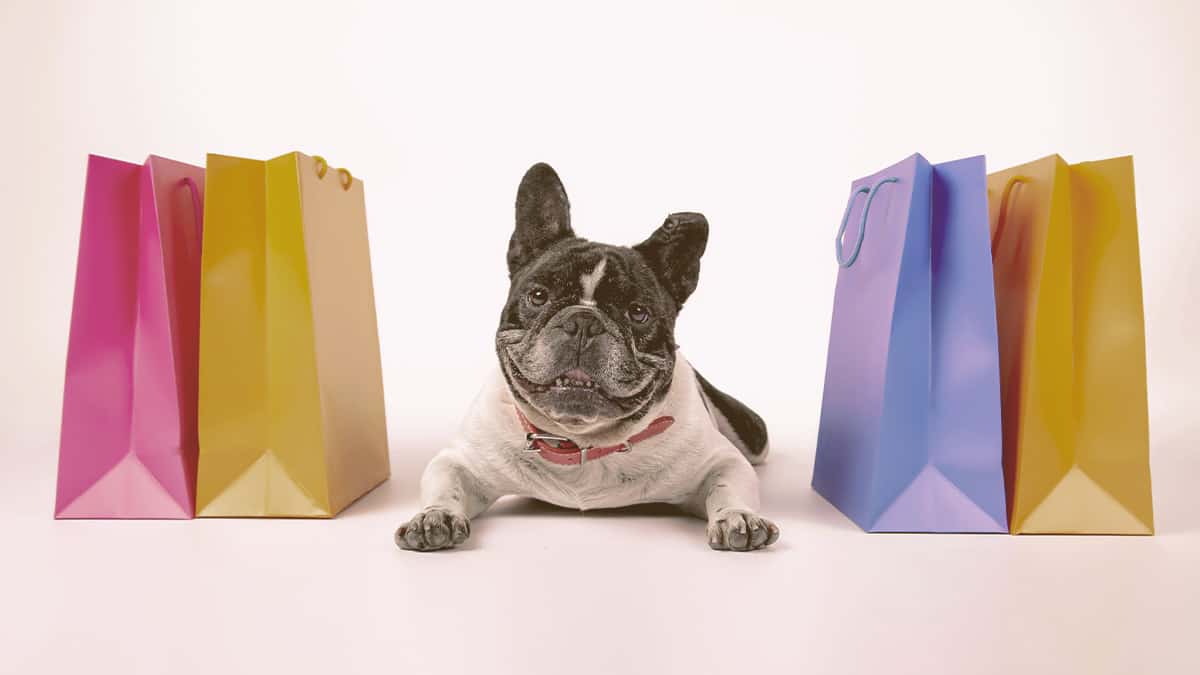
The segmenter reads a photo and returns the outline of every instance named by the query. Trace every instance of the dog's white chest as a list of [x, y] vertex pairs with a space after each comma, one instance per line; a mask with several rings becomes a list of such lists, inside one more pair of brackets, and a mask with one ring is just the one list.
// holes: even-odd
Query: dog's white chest
[[611, 456], [589, 462], [581, 466], [561, 466], [548, 463], [534, 452], [521, 458], [524, 495], [565, 507], [586, 510], [617, 507], [651, 501], [664, 501], [658, 489], [663, 486], [655, 480], [661, 477], [659, 472], [650, 470], [646, 462], [632, 456]]
[[739, 453], [721, 434], [695, 391], [695, 380], [686, 362], [682, 362], [676, 384], [662, 409], [647, 417], [670, 415], [675, 422], [664, 431], [634, 444], [629, 452], [608, 454], [575, 466], [554, 463], [525, 447], [525, 431], [519, 422], [506, 386], [500, 375], [479, 397], [464, 429], [467, 448], [464, 458], [480, 476], [494, 480], [497, 492], [534, 498], [567, 508], [590, 510], [653, 502], [681, 503], [695, 492], [709, 465], [720, 456]]

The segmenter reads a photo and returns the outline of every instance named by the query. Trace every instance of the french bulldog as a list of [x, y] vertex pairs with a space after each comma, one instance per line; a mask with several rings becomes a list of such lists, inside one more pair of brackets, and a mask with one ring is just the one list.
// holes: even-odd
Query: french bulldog
[[760, 515], [756, 465], [768, 456], [767, 429], [757, 414], [701, 377], [680, 354], [673, 335], [677, 314], [696, 287], [709, 224], [701, 213], [674, 213], [646, 241], [631, 247], [602, 244], [577, 237], [571, 227], [568, 197], [556, 172], [547, 164], [535, 164], [523, 177], [516, 197], [516, 221], [507, 252], [510, 287], [494, 340], [498, 363], [472, 405], [456, 438], [430, 462], [421, 479], [422, 510], [395, 531], [395, 543], [404, 550], [429, 551], [454, 547], [469, 539], [472, 520], [502, 496], [517, 495], [582, 510], [664, 501], [707, 519], [707, 541], [716, 550], [751, 551], [774, 544], [780, 528]]

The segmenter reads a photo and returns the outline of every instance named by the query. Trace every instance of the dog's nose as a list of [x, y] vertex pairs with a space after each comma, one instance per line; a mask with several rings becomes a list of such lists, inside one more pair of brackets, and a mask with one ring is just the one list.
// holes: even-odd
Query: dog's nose
[[587, 338], [598, 336], [605, 331], [603, 324], [597, 316], [590, 312], [579, 312], [565, 318], [561, 325], [562, 329], [568, 334], [574, 336], [582, 333]]

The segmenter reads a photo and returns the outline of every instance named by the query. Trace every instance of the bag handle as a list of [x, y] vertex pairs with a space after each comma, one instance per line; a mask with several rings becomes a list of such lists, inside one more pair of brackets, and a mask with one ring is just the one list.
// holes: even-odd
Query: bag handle
[[203, 211], [201, 202], [199, 189], [195, 181], [189, 177], [184, 177], [180, 182], [189, 189], [192, 201], [196, 239], [198, 243], [203, 241], [203, 232], [202, 215]]
[[1004, 229], [1007, 218], [1008, 208], [1012, 192], [1014, 187], [1019, 184], [1025, 184], [1029, 182], [1029, 178], [1022, 175], [1014, 175], [1008, 179], [1003, 189], [998, 210], [997, 222], [995, 230], [991, 235], [991, 249], [995, 251], [1001, 231]]
[[[835, 252], [838, 264], [844, 268], [848, 268], [854, 264], [858, 257], [865, 237], [865, 231], [870, 207], [881, 186], [887, 183], [899, 182], [898, 177], [889, 177], [879, 180], [873, 187], [861, 186], [852, 194], [843, 216], [840, 227], [835, 237]], [[866, 192], [868, 196], [862, 215], [855, 244], [849, 256], [844, 255], [843, 238], [853, 206], [858, 195]]]
[[[339, 181], [343, 189], [348, 191], [353, 183], [353, 177], [349, 170], [342, 168], [335, 169], [339, 175]], [[328, 162], [321, 156], [313, 156], [314, 166], [318, 179], [323, 179], [328, 169]]]

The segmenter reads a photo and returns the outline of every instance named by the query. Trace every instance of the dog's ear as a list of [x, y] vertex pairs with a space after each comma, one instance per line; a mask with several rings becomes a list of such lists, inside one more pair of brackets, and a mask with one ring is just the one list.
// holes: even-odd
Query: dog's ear
[[708, 222], [701, 213], [681, 212], [669, 215], [663, 225], [647, 239], [633, 248], [641, 254], [680, 309], [697, 286], [700, 267], [700, 259], [705, 250], [708, 236]]
[[548, 164], [538, 163], [529, 168], [520, 183], [515, 204], [516, 218], [515, 229], [510, 239], [507, 258], [510, 277], [553, 244], [563, 239], [575, 236], [570, 224], [569, 202], [563, 186], [555, 171]]

